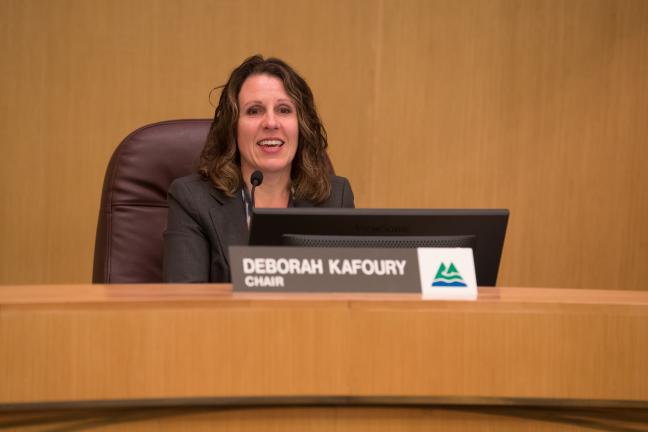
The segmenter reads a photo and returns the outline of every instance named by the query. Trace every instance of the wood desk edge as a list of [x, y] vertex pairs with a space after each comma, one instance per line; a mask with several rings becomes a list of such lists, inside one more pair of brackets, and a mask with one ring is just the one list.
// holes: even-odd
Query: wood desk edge
[[539, 303], [605, 305], [625, 305], [644, 306], [648, 305], [648, 291], [601, 290], [556, 288], [479, 287], [479, 299], [475, 302], [457, 301], [446, 302], [423, 300], [420, 294], [386, 293], [234, 293], [231, 284], [116, 284], [111, 285], [87, 284], [62, 284], [60, 285], [0, 285], [0, 307], [14, 305], [125, 303], [152, 302], [156, 303], [177, 302], [207, 302], [216, 301], [241, 302], [258, 301], [307, 302], [378, 302], [456, 304], [475, 303]]

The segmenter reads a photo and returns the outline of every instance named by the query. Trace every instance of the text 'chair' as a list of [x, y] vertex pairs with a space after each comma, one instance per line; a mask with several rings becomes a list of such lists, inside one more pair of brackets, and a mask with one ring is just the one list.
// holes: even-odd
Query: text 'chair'
[[163, 234], [167, 221], [167, 190], [173, 180], [197, 171], [200, 153], [205, 143], [211, 122], [210, 118], [166, 121], [145, 126], [134, 131], [121, 142], [112, 155], [104, 179], [95, 245], [93, 273], [93, 283], [154, 283], [162, 281]]

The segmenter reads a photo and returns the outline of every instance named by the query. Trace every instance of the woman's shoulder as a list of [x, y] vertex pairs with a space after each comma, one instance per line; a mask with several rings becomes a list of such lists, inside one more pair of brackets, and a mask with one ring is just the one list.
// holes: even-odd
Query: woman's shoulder
[[354, 198], [351, 186], [349, 181], [347, 178], [339, 176], [330, 176], [331, 188], [331, 194], [329, 198], [322, 206], [329, 207], [354, 207]]
[[217, 189], [209, 179], [197, 173], [196, 173], [173, 180], [169, 187], [168, 191], [169, 195], [173, 195], [175, 197], [185, 197], [200, 201], [207, 199], [208, 201], [215, 197], [218, 201], [227, 198], [221, 191]]
[[343, 187], [346, 185], [350, 185], [349, 180], [345, 177], [335, 175], [331, 175], [330, 178], [331, 186], [334, 187]]
[[175, 188], [180, 187], [188, 187], [197, 188], [195, 187], [201, 188], [210, 183], [206, 178], [201, 175], [197, 173], [192, 174], [174, 179], [171, 183], [170, 188], [175, 187]]

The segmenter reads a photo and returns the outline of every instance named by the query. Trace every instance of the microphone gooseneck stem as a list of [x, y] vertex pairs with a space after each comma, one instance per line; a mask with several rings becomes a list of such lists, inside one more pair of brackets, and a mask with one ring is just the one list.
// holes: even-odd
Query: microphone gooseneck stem
[[251, 194], [251, 204], [252, 208], [255, 208], [255, 190], [257, 186], [258, 185], [254, 184], [252, 185]]

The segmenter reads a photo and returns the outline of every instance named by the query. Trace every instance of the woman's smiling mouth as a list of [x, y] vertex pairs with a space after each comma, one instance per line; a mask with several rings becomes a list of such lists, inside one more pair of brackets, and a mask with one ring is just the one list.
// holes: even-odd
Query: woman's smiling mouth
[[284, 144], [284, 140], [273, 138], [269, 138], [271, 139], [264, 139], [257, 142], [257, 145], [264, 147], [278, 147]]

